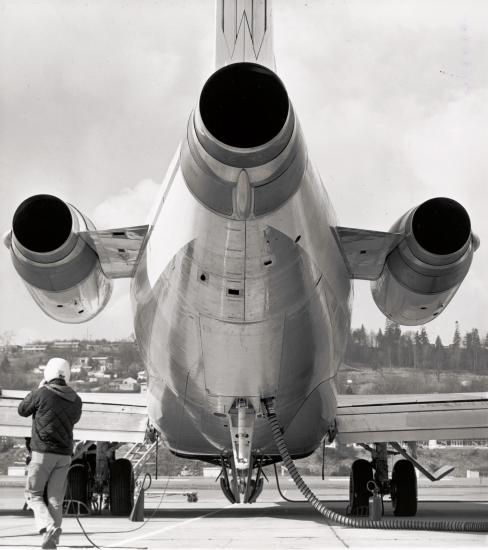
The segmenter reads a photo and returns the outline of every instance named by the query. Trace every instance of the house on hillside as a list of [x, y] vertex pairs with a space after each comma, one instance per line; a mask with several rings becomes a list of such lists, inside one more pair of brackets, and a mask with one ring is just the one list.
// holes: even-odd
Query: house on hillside
[[114, 358], [111, 356], [96, 356], [92, 357], [93, 362], [98, 365], [98, 370], [103, 373], [104, 373], [108, 370], [113, 369], [114, 362]]
[[5, 346], [0, 346], [0, 352], [9, 355], [11, 355], [19, 352], [23, 350], [22, 346], [16, 345], [3, 345]]
[[134, 392], [138, 386], [137, 380], [131, 377], [128, 377], [123, 380], [119, 385], [119, 390], [122, 391], [127, 391]]
[[93, 351], [97, 353], [109, 353], [118, 352], [119, 348], [119, 342], [100, 342], [98, 343], [90, 343], [86, 345], [86, 349]]
[[147, 382], [147, 378], [146, 371], [144, 370], [137, 372], [137, 381], [140, 382]]
[[114, 378], [108, 382], [108, 385], [111, 390], [116, 392], [120, 390], [120, 384], [122, 383], [122, 379], [118, 378]]
[[75, 352], [79, 350], [80, 346], [80, 342], [78, 341], [56, 341], [51, 344], [51, 350], [56, 351], [70, 351]]
[[91, 358], [88, 356], [81, 356], [76, 358], [75, 358], [72, 364], [72, 366], [78, 366], [82, 367], [86, 370], [88, 370], [92, 368], [93, 367], [89, 364]]
[[48, 344], [29, 344], [22, 346], [22, 351], [25, 352], [43, 352], [47, 351], [48, 347]]

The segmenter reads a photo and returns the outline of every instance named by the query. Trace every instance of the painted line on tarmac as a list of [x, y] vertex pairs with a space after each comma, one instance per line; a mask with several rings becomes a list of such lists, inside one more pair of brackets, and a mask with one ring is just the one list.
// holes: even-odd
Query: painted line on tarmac
[[115, 543], [108, 545], [102, 545], [102, 547], [110, 548], [117, 547], [127, 544], [134, 541], [144, 539], [154, 535], [160, 534], [190, 523], [195, 522], [201, 519], [214, 515], [235, 505], [236, 504], [230, 504], [226, 506], [213, 511], [198, 517], [193, 518], [159, 529], [155, 531], [137, 536]]

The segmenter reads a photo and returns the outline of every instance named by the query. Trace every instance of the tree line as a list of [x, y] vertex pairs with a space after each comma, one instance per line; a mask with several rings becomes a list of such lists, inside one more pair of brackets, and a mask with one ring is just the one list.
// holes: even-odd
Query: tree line
[[438, 373], [448, 371], [466, 371], [488, 375], [488, 333], [482, 341], [478, 329], [474, 328], [461, 336], [458, 322], [456, 322], [451, 343], [444, 345], [439, 335], [434, 342], [430, 341], [425, 326], [415, 331], [409, 330], [402, 332], [399, 324], [387, 319], [384, 330], [372, 331], [367, 331], [364, 325], [351, 331], [346, 353], [345, 362], [349, 364], [357, 363], [370, 365], [374, 368], [405, 367], [414, 369], [433, 370]]

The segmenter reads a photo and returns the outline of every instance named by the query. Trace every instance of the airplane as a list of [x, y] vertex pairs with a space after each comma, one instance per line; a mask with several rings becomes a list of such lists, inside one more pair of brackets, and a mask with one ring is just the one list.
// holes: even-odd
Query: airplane
[[[370, 396], [338, 395], [336, 381], [350, 330], [353, 279], [369, 280], [374, 301], [387, 318], [404, 325], [422, 325], [441, 315], [467, 275], [479, 243], [465, 208], [453, 199], [438, 196], [405, 211], [387, 232], [339, 226], [325, 187], [311, 161], [295, 110], [275, 67], [271, 0], [217, 0], [215, 70], [205, 83], [145, 225], [99, 230], [72, 204], [49, 194], [32, 195], [19, 205], [4, 240], [14, 267], [35, 302], [47, 315], [63, 323], [83, 323], [98, 315], [110, 300], [113, 279], [130, 278], [135, 338], [148, 375], [147, 408], [138, 397], [83, 394], [84, 413], [74, 437], [86, 443], [78, 459], [82, 465], [90, 460], [85, 450], [91, 446], [99, 457], [122, 442], [135, 442], [155, 432], [175, 455], [221, 466], [220, 488], [230, 502], [255, 502], [263, 488], [263, 466], [282, 461], [268, 425], [266, 404], [272, 400], [291, 458], [307, 457], [325, 440], [364, 444], [373, 460], [356, 460], [351, 467], [349, 512], [361, 516], [369, 500], [368, 482], [375, 480], [382, 494], [391, 494], [395, 515], [415, 515], [417, 508], [416, 468], [435, 481], [448, 473], [447, 469], [431, 474], [402, 443], [411, 440], [488, 438], [488, 393]], [[100, 485], [108, 484], [119, 499], [110, 499], [113, 514], [132, 507], [133, 474], [124, 459], [112, 458], [112, 473], [108, 480], [94, 465]], [[0, 401], [0, 433], [13, 436], [29, 436], [29, 422], [16, 415], [16, 405], [25, 392], [4, 391]], [[404, 457], [388, 472], [388, 452], [400, 453]]]

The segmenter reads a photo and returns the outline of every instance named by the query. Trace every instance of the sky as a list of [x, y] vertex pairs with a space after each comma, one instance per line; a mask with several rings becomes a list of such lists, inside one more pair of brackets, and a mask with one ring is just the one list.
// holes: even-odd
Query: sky
[[[488, 292], [485, 282], [488, 271], [488, 227], [486, 182], [488, 171], [488, 5], [483, 1], [417, 0], [277, 0], [273, 1], [276, 67], [288, 91], [302, 125], [312, 161], [322, 176], [342, 226], [387, 231], [405, 211], [434, 196], [448, 196], [463, 203], [482, 242], [469, 275], [445, 312], [426, 327], [432, 339], [438, 333], [449, 344], [457, 320], [462, 332], [477, 326], [483, 336], [487, 331]], [[0, 231], [8, 231], [14, 211], [21, 201], [34, 193], [51, 193], [77, 206], [99, 229], [143, 224], [203, 84], [213, 70], [214, 28], [214, 4], [212, 0], [175, 1], [71, 0], [0, 0]], [[33, 303], [11, 264], [7, 250], [0, 251], [1, 300], [0, 335], [12, 332], [17, 343], [50, 338], [123, 338], [133, 332], [127, 281], [117, 281], [111, 302], [97, 318], [83, 325], [62, 325], [46, 317]], [[376, 330], [386, 322], [373, 302], [367, 282], [356, 282], [352, 325]]]

